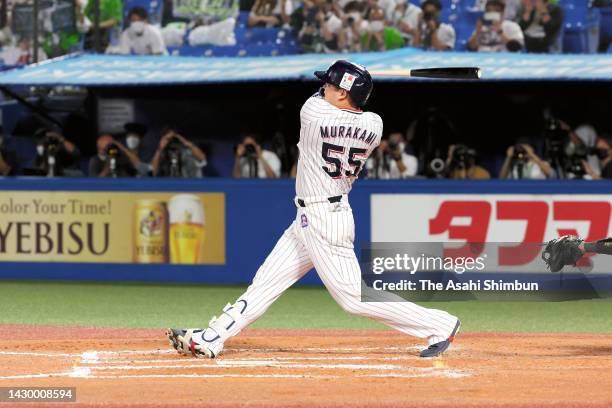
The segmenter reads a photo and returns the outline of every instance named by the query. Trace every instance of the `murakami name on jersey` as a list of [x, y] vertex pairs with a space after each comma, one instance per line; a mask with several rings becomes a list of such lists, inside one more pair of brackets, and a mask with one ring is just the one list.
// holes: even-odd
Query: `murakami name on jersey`
[[349, 126], [320, 126], [320, 134], [321, 138], [349, 138], [361, 141], [365, 143], [370, 145], [377, 140], [377, 135], [373, 132], [357, 127], [354, 128]]

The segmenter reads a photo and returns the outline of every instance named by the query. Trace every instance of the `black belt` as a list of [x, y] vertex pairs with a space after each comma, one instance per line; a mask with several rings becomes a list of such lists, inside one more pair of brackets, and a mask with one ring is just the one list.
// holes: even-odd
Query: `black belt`
[[[331, 203], [336, 203], [341, 201], [342, 197], [340, 194], [339, 196], [335, 196], [329, 197], [326, 199]], [[297, 204], [301, 207], [306, 207], [306, 205], [303, 199], [298, 198], [297, 200]]]

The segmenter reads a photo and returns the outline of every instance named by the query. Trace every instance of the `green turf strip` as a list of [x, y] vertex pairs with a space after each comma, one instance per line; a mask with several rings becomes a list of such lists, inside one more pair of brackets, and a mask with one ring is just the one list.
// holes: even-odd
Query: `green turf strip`
[[[8, 323], [157, 328], [172, 326], [192, 327], [205, 325], [213, 314], [218, 314], [226, 303], [235, 300], [246, 288], [235, 286], [170, 285], [48, 282], [22, 282], [0, 281], [0, 323]], [[462, 318], [463, 331], [581, 332], [612, 332], [612, 301], [593, 300], [588, 301], [554, 302], [436, 302], [422, 303], [426, 307], [444, 309]], [[363, 318], [349, 315], [341, 310], [323, 288], [298, 287], [291, 289], [281, 297], [253, 327], [262, 328], [380, 329], [385, 327]]]

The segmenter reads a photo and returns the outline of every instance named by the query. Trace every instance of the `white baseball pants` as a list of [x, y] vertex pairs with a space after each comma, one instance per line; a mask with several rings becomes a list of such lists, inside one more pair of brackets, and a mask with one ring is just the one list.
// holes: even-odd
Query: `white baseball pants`
[[[360, 267], [353, 249], [355, 230], [352, 211], [344, 195], [340, 203], [330, 203], [325, 199], [314, 202], [306, 202], [306, 207], [298, 207], [296, 218], [286, 230], [257, 272], [252, 283], [238, 301], [246, 301], [246, 306], [241, 317], [227, 334], [228, 339], [260, 317], [277, 298], [313, 267], [336, 302], [347, 312], [373, 319], [409, 335], [427, 339], [430, 345], [447, 339], [457, 323], [457, 318], [443, 311], [425, 308], [388, 293], [384, 295], [395, 301], [362, 302], [361, 274]], [[376, 296], [380, 299], [381, 293]]]

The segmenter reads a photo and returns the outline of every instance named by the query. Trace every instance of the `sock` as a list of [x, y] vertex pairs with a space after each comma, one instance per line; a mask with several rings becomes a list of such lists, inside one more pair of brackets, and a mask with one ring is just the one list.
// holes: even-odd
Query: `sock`
[[612, 255], [612, 238], [608, 238], [594, 242], [584, 243], [585, 253], [592, 253], [605, 254]]

